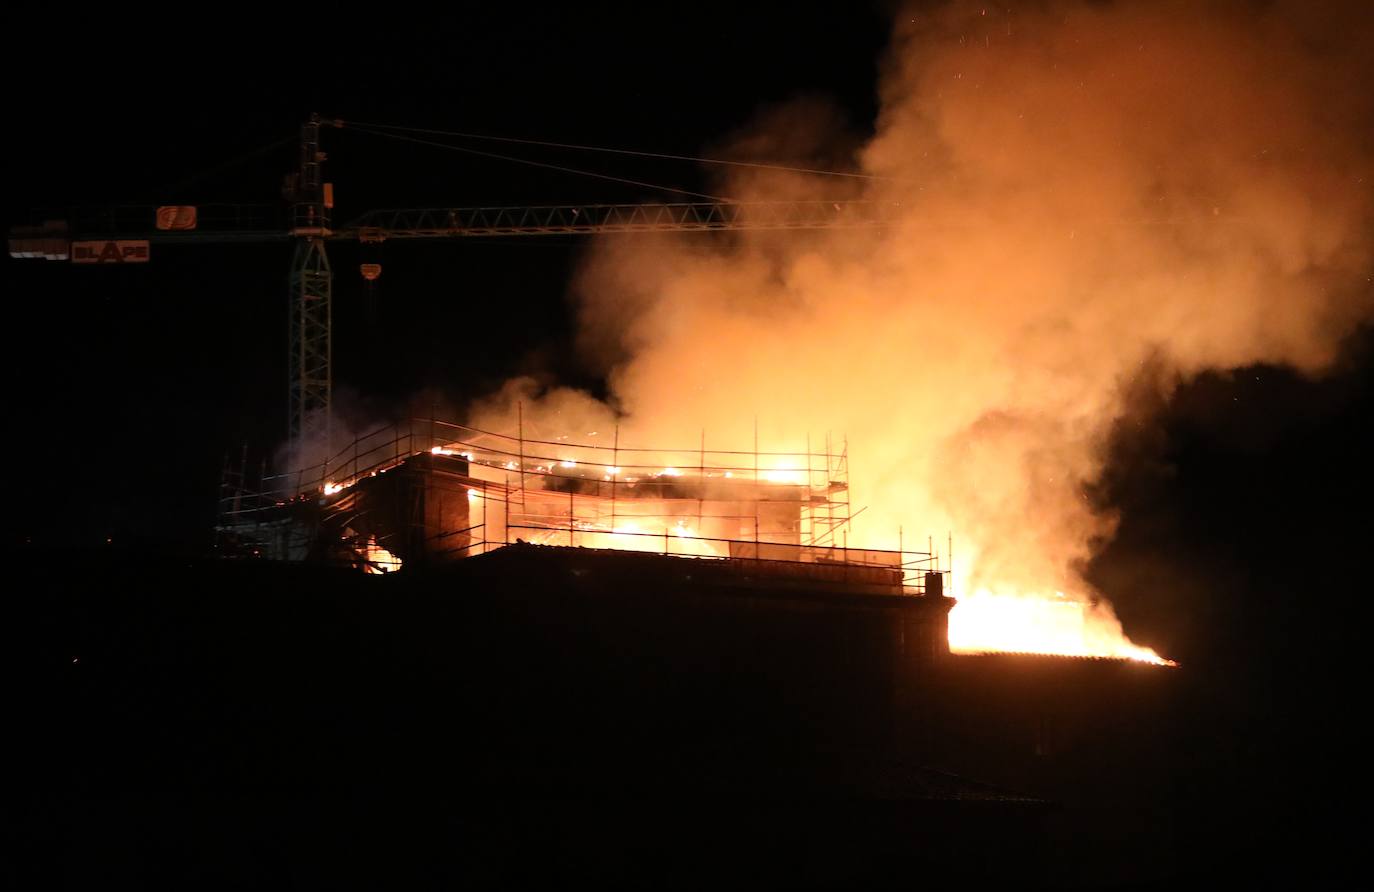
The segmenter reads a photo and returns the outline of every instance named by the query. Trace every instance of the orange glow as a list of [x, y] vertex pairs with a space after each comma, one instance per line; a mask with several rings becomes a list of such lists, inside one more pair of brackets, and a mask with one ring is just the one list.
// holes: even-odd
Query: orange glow
[[591, 531], [577, 534], [576, 540], [578, 544], [587, 547], [703, 557], [721, 556], [718, 547], [725, 544], [701, 540], [696, 530], [681, 520], [668, 524], [655, 518], [642, 518], [619, 523], [609, 532]]
[[375, 536], [369, 536], [359, 554], [365, 560], [364, 571], [369, 574], [378, 574], [395, 572], [402, 567], [402, 559], [377, 543]]

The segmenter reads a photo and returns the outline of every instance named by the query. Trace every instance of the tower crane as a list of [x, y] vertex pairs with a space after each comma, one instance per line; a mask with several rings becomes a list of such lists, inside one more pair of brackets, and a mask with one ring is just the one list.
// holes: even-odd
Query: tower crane
[[[202, 243], [290, 243], [294, 246], [289, 275], [288, 335], [287, 434], [293, 446], [330, 442], [332, 409], [332, 270], [326, 244], [344, 241], [374, 244], [393, 239], [441, 239], [517, 236], [765, 230], [799, 230], [880, 227], [895, 219], [896, 204], [864, 201], [792, 201], [758, 202], [710, 201], [671, 203], [376, 209], [336, 226], [333, 217], [333, 187], [322, 175], [327, 156], [320, 148], [320, 127], [343, 127], [345, 122], [312, 115], [299, 129], [299, 165], [286, 178], [287, 215], [283, 225], [280, 207], [235, 205], [187, 206], [126, 206], [70, 210], [65, 219], [47, 220], [40, 225], [10, 227], [10, 257], [88, 263], [147, 262], [153, 248]], [[380, 268], [365, 263], [362, 273], [375, 276]]]

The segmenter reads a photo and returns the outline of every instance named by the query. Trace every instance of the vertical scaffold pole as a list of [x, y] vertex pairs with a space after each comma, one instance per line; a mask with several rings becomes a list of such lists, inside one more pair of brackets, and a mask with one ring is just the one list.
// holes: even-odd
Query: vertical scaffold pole
[[696, 530], [696, 535], [700, 537], [702, 532], [703, 509], [705, 490], [704, 452], [705, 438], [704, 427], [701, 431], [699, 461], [698, 502], [698, 522]]
[[517, 405], [518, 413], [518, 419], [519, 465], [517, 469], [519, 476], [522, 513], [527, 513], [526, 506], [524, 460], [523, 417], [523, 401], [518, 401]]
[[616, 503], [619, 473], [618, 456], [618, 422], [614, 429], [613, 450], [613, 460], [610, 477], [611, 481], [611, 530], [613, 534], [616, 527]]

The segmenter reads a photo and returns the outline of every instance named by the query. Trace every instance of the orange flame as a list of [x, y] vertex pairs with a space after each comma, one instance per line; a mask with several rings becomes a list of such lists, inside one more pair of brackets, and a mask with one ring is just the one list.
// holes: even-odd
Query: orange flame
[[1134, 644], [1125, 635], [1119, 621], [1106, 603], [1077, 600], [1057, 591], [1053, 597], [1009, 592], [996, 593], [984, 587], [960, 596], [949, 617], [949, 642], [952, 653], [975, 653], [1000, 651], [1062, 655], [1123, 658], [1160, 665], [1176, 665], [1151, 649]]
[[364, 571], [369, 574], [378, 574], [394, 572], [400, 569], [402, 565], [402, 559], [384, 547], [378, 544], [375, 536], [369, 536], [366, 542], [362, 545], [360, 556], [365, 560]]
[[952, 653], [1011, 652], [1126, 659], [1160, 665], [1177, 665], [1153, 650], [1131, 642], [1109, 604], [1056, 591], [1023, 590], [1011, 585], [969, 584], [968, 580], [977, 578], [974, 562], [966, 558], [955, 562], [952, 594], [957, 601], [949, 616], [949, 643]]

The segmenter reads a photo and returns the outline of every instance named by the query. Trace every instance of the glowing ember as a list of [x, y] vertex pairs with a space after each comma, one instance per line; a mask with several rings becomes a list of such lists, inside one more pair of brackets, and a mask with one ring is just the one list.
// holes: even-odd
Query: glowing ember
[[340, 492], [344, 487], [340, 484], [332, 482], [329, 482], [324, 485], [323, 491], [326, 496]]

